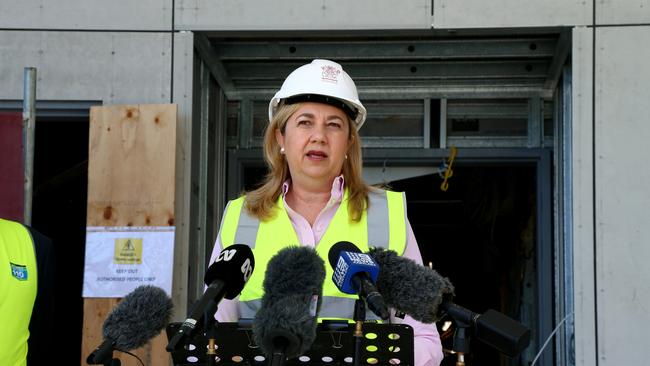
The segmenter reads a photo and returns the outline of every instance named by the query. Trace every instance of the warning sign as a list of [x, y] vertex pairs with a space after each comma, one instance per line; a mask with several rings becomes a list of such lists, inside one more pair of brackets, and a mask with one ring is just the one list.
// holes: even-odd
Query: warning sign
[[113, 262], [116, 264], [142, 264], [142, 238], [116, 238], [114, 248], [114, 257]]
[[151, 285], [159, 287], [171, 294], [173, 266], [174, 236], [175, 227], [130, 227], [87, 227], [83, 293], [83, 297], [123, 297], [141, 285]]

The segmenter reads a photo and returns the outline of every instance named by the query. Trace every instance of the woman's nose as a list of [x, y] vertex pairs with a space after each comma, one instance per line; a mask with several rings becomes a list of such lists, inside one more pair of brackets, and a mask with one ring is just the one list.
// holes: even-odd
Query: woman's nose
[[317, 123], [312, 130], [311, 141], [312, 142], [320, 143], [324, 143], [326, 141], [325, 134], [325, 124], [321, 123]]

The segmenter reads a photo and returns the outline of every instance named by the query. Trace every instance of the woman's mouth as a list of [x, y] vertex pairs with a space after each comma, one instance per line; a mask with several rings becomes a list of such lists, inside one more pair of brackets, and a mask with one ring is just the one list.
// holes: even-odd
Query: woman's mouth
[[321, 151], [311, 150], [306, 155], [309, 159], [316, 160], [322, 160], [327, 158], [328, 156], [327, 154]]

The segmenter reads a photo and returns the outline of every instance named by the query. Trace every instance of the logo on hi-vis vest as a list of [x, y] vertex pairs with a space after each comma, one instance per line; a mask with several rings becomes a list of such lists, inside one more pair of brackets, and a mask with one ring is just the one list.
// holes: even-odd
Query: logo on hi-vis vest
[[114, 264], [142, 264], [142, 238], [121, 238], [115, 239], [114, 252]]
[[28, 280], [28, 274], [27, 267], [24, 265], [15, 264], [10, 262], [11, 268], [12, 276], [19, 280], [24, 281]]

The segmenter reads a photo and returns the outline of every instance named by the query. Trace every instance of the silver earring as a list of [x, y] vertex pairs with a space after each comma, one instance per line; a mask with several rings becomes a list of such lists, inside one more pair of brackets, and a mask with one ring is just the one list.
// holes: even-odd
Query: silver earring
[[346, 159], [348, 159], [348, 155], [346, 153], [345, 158]]
[[285, 154], [285, 150], [284, 147], [281, 147], [280, 152], [281, 154]]

